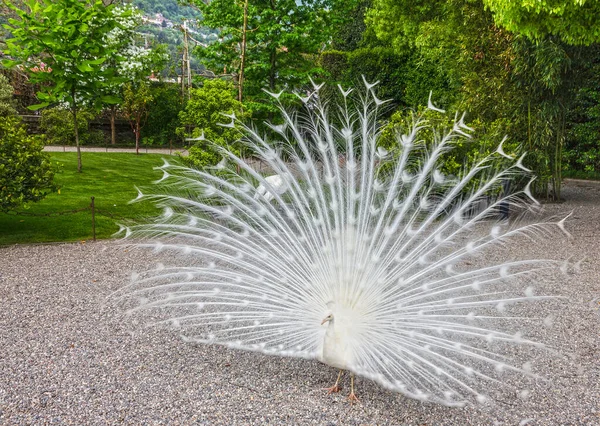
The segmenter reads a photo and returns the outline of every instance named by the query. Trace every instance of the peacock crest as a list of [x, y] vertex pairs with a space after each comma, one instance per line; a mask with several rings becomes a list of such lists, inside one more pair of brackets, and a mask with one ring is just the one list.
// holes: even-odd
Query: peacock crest
[[[507, 193], [505, 183], [529, 176], [522, 160], [506, 154], [501, 143], [493, 154], [479, 159], [459, 176], [444, 176], [441, 165], [445, 154], [472, 131], [457, 117], [452, 127], [433, 134], [434, 140], [422, 141], [427, 122], [417, 117], [412, 127], [396, 135], [397, 149], [385, 149], [378, 145], [383, 124], [378, 117], [382, 104], [369, 84], [356, 102], [350, 92], [341, 89], [338, 106], [322, 102], [318, 85], [310, 97], [300, 97], [305, 109], [292, 112], [280, 106], [281, 122], [269, 125], [270, 135], [231, 120], [243, 130], [247, 159], [222, 149], [223, 161], [212, 170], [196, 170], [165, 162], [161, 169], [165, 175], [148, 194], [140, 192], [138, 200], [151, 199], [164, 208], [165, 214], [153, 223], [128, 227], [126, 231], [139, 245], [176, 252], [183, 263], [143, 272], [114, 296], [140, 302], [130, 313], [144, 312], [153, 324], [174, 326], [190, 341], [279, 355], [316, 359], [369, 379], [409, 397], [451, 405], [462, 405], [471, 400], [485, 401], [487, 384], [502, 382], [502, 373], [536, 377], [529, 365], [508, 355], [519, 349], [543, 350], [544, 345], [523, 336], [518, 330], [523, 319], [512, 307], [548, 298], [534, 293], [535, 274], [561, 267], [552, 259], [494, 261], [495, 250], [506, 250], [517, 237], [544, 238], [555, 229], [565, 232], [564, 220], [540, 223], [499, 220], [499, 213], [507, 206], [523, 213], [537, 206], [526, 182], [515, 193]], [[259, 172], [258, 161], [269, 170], [266, 174]]]

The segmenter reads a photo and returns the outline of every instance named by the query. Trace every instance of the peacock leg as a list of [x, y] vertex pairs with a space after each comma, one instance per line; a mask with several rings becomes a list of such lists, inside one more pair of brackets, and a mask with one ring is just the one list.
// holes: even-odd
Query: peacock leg
[[351, 373], [351, 392], [349, 395], [348, 400], [352, 403], [359, 402], [359, 400], [354, 392], [354, 375], [355, 374]]
[[340, 369], [337, 379], [334, 385], [331, 387], [324, 389], [328, 391], [328, 394], [335, 393], [339, 392], [341, 389], [339, 385], [339, 383], [343, 370]]

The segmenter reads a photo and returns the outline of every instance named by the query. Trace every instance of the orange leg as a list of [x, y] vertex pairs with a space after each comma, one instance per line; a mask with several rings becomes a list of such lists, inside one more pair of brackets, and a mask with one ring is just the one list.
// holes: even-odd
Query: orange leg
[[359, 400], [356, 395], [354, 391], [354, 374], [351, 373], [351, 392], [348, 398], [351, 404], [359, 402]]
[[331, 387], [324, 389], [328, 391], [328, 394], [340, 392], [341, 388], [339, 385], [339, 383], [343, 370], [340, 370], [336, 381], [334, 385]]

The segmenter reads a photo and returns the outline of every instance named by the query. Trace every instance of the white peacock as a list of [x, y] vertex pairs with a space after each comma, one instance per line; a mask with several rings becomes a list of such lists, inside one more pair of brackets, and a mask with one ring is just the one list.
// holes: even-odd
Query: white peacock
[[[527, 184], [515, 194], [501, 194], [502, 182], [528, 173], [521, 160], [505, 154], [501, 143], [496, 152], [476, 162], [459, 177], [449, 178], [440, 172], [442, 157], [471, 131], [461, 119], [431, 142], [420, 141], [426, 122], [418, 119], [410, 130], [397, 136], [398, 150], [391, 154], [377, 145], [383, 124], [377, 120], [381, 103], [370, 84], [357, 103], [352, 102], [350, 92], [340, 89], [341, 104], [334, 115], [319, 99], [319, 85], [311, 97], [301, 98], [306, 109], [292, 113], [281, 107], [281, 124], [270, 125], [270, 139], [233, 120], [246, 134], [243, 141], [253, 157], [266, 163], [273, 175], [266, 178], [248, 161], [223, 149], [224, 161], [214, 170], [194, 170], [165, 162], [159, 187], [165, 195], [139, 193], [138, 199], [154, 199], [166, 212], [157, 222], [129, 227], [126, 235], [145, 238], [140, 244], [185, 254], [189, 264], [146, 271], [117, 294], [142, 301], [132, 312], [156, 310], [159, 324], [170, 324], [180, 329], [189, 341], [221, 345], [273, 355], [317, 359], [341, 371], [329, 392], [338, 392], [342, 369], [351, 372], [351, 400], [355, 402], [354, 375], [362, 376], [409, 397], [451, 405], [488, 400], [483, 390], [503, 374], [534, 375], [530, 368], [504, 353], [508, 347], [541, 349], [543, 345], [523, 337], [513, 326], [521, 321], [509, 308], [519, 303], [540, 301], [526, 281], [540, 271], [561, 266], [553, 260], [514, 260], [496, 263], [483, 256], [496, 248], [509, 246], [515, 236], [536, 236], [553, 227], [564, 231], [564, 221], [528, 224], [516, 227], [495, 219], [504, 204], [525, 208], [535, 204]], [[511, 164], [496, 168], [496, 159]]]

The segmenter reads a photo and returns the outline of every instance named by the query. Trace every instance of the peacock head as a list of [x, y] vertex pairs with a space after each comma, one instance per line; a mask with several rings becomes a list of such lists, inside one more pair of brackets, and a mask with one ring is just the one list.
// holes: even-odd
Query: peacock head
[[321, 325], [323, 325], [329, 322], [331, 326], [332, 325], [334, 320], [334, 315], [333, 313], [335, 309], [335, 302], [332, 300], [326, 304], [327, 308], [327, 312], [326, 317], [322, 320]]
[[323, 325], [330, 321], [333, 322], [334, 318], [333, 314], [331, 313], [330, 313], [322, 320], [321, 325]]

